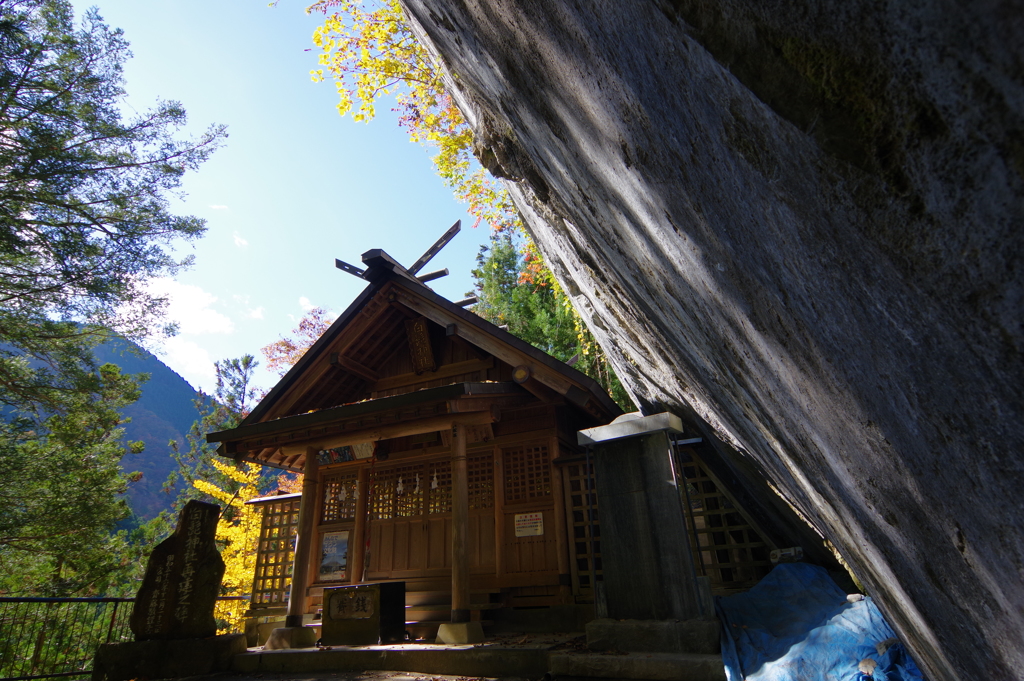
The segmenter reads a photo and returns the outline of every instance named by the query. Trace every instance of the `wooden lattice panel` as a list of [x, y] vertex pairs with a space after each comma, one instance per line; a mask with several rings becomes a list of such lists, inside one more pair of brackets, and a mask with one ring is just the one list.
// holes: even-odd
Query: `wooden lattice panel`
[[290, 584], [293, 555], [293, 547], [294, 537], [297, 531], [300, 499], [295, 497], [285, 501], [261, 503], [263, 514], [256, 558], [255, 576], [252, 589], [251, 606], [253, 610], [274, 607], [282, 607], [286, 604]]
[[494, 504], [493, 457], [490, 453], [485, 455], [469, 457], [467, 461], [469, 504], [470, 510], [493, 508]]
[[[378, 469], [374, 475], [372, 513], [373, 520], [387, 520], [431, 514], [447, 514], [452, 512], [452, 479], [451, 460], [445, 459], [434, 461]], [[467, 461], [470, 509], [493, 509], [493, 458], [490, 454], [469, 457]]]
[[505, 482], [505, 504], [517, 504], [540, 500], [551, 495], [551, 467], [547, 445], [539, 444], [506, 449], [502, 449], [503, 455]]
[[720, 593], [746, 589], [754, 585], [772, 569], [769, 555], [772, 547], [765, 542], [730, 496], [707, 470], [695, 452], [689, 448], [681, 447], [677, 450], [682, 473], [686, 479], [690, 503], [691, 516], [688, 520], [689, 529], [696, 529], [696, 542], [691, 535], [691, 546], [694, 550], [697, 567], [710, 577], [712, 588]]
[[423, 515], [424, 510], [424, 501], [429, 483], [426, 466], [422, 464], [411, 464], [376, 470], [373, 482], [373, 520], [387, 520], [398, 517], [407, 517]]
[[394, 481], [395, 489], [395, 517], [407, 517], [423, 515], [424, 510], [424, 503], [425, 491], [429, 483], [426, 479], [424, 465], [411, 465], [395, 469], [397, 476]]
[[378, 469], [370, 475], [371, 492], [370, 501], [372, 520], [391, 520], [394, 516], [394, 483], [397, 476], [392, 476], [387, 469]]
[[354, 521], [356, 512], [356, 502], [359, 493], [358, 486], [358, 477], [356, 472], [326, 474], [323, 483], [323, 500], [321, 516], [321, 523], [329, 523]]
[[426, 464], [429, 476], [428, 485], [428, 495], [427, 510], [429, 514], [442, 514], [451, 513], [452, 507], [452, 474], [450, 461], [438, 461]]
[[[602, 574], [600, 538], [600, 526], [598, 520], [598, 501], [593, 467], [590, 463], [589, 473], [585, 462], [568, 464], [563, 469], [563, 476], [566, 482], [572, 525], [571, 551], [575, 561], [574, 566], [581, 594], [592, 595], [592, 568], [599, 580]], [[591, 542], [593, 532], [593, 556], [591, 552]]]

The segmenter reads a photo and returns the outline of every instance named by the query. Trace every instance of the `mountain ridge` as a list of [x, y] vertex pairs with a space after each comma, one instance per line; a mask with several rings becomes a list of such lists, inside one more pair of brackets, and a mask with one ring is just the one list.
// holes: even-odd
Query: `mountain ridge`
[[142, 395], [138, 401], [124, 408], [122, 412], [127, 421], [124, 425], [126, 441], [144, 441], [145, 449], [140, 454], [126, 454], [120, 463], [126, 472], [139, 472], [143, 477], [129, 485], [127, 495], [131, 508], [140, 519], [147, 520], [170, 508], [177, 492], [164, 493], [162, 489], [168, 476], [177, 466], [171, 455], [170, 439], [184, 444], [188, 431], [199, 416], [194, 403], [199, 393], [183, 378], [151, 352], [131, 341], [118, 339], [103, 344], [96, 349], [95, 355], [99, 362], [116, 364], [127, 374], [149, 374], [149, 379], [142, 384]]

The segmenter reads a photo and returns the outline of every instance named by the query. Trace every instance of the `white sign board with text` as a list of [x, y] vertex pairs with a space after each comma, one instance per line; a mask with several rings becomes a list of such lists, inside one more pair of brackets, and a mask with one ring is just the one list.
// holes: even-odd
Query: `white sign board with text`
[[539, 536], [544, 534], [543, 516], [542, 512], [515, 514], [514, 518], [515, 534], [516, 537]]

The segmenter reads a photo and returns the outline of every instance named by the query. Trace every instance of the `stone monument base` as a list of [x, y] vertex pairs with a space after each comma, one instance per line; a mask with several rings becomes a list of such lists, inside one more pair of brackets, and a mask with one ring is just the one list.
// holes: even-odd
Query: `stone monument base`
[[596, 619], [586, 624], [587, 647], [596, 651], [617, 650], [627, 652], [683, 653], [716, 654], [720, 652], [720, 624], [718, 620], [691, 620], [677, 621]]
[[153, 640], [133, 642], [102, 644], [97, 651], [93, 667], [92, 681], [128, 681], [132, 679], [161, 679], [178, 678], [202, 675], [229, 670], [232, 657], [247, 652], [245, 634], [227, 634], [200, 639]]
[[448, 623], [441, 623], [436, 639], [436, 643], [441, 644], [465, 644], [478, 643], [484, 641], [484, 635], [482, 626], [479, 622], [470, 621], [472, 622]]
[[315, 648], [318, 635], [318, 631], [312, 627], [298, 626], [291, 627], [280, 627], [273, 630], [264, 645], [264, 650], [275, 650], [292, 649]]

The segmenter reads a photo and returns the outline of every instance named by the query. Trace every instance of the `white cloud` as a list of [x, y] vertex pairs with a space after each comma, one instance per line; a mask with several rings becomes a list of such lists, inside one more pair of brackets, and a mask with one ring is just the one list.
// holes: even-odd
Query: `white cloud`
[[306, 311], [312, 310], [315, 307], [307, 297], [301, 296], [298, 301], [300, 308]]
[[238, 247], [243, 248], [248, 246], [249, 242], [245, 239], [236, 231], [233, 233], [234, 243]]
[[216, 296], [208, 293], [198, 286], [183, 284], [167, 278], [158, 278], [149, 282], [149, 290], [152, 294], [168, 298], [167, 320], [179, 323], [179, 331], [184, 334], [229, 334], [234, 332], [235, 328], [231, 319], [210, 307], [218, 300]]
[[203, 390], [209, 393], [215, 388], [216, 378], [213, 360], [207, 350], [201, 347], [195, 342], [177, 336], [163, 340], [162, 348], [158, 348], [158, 353], [164, 362], [189, 382], [192, 386]]
[[208, 207], [214, 210], [227, 210], [230, 208], [226, 205], [211, 205]]
[[254, 308], [250, 307], [251, 296], [246, 294], [233, 294], [232, 297], [233, 301], [238, 304], [241, 308], [245, 308], [245, 312], [241, 313], [245, 318], [262, 320], [264, 317], [265, 308], [261, 306]]

